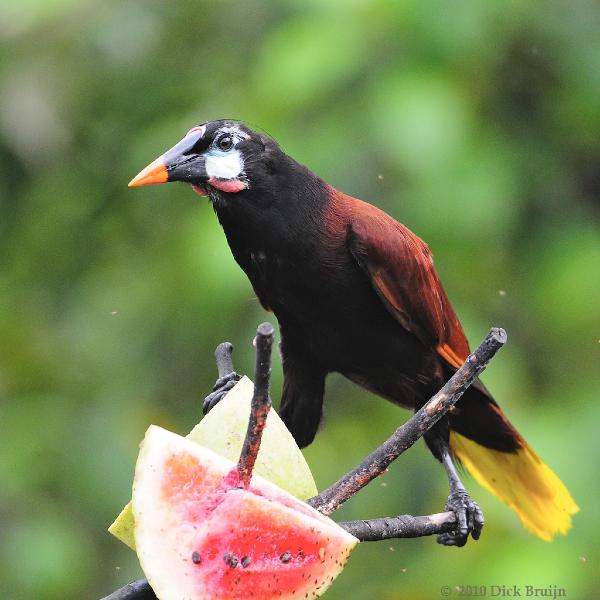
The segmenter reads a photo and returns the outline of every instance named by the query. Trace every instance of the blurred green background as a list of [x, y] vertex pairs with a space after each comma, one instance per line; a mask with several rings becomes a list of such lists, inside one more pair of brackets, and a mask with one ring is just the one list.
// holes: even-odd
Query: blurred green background
[[[483, 506], [488, 521], [482, 539], [459, 550], [439, 547], [432, 538], [360, 546], [326, 598], [437, 599], [442, 585], [559, 585], [571, 600], [600, 597], [598, 434], [600, 374], [600, 5], [596, 2], [544, 2], [305, 0], [222, 2], [3, 0], [0, 14], [0, 597], [11, 599], [98, 598], [141, 574], [134, 554], [108, 535], [105, 529], [128, 498], [138, 443], [151, 422], [185, 434], [199, 418], [201, 401], [217, 376], [211, 351], [226, 338], [235, 344], [237, 371], [252, 373], [254, 327], [267, 318], [233, 259], [209, 204], [183, 185], [127, 189], [131, 177], [201, 120], [237, 117], [273, 135], [289, 153], [341, 190], [379, 205], [428, 240], [439, 270], [473, 345], [495, 324], [507, 328], [510, 342], [483, 377], [513, 421], [570, 488], [582, 508], [569, 535], [547, 544], [524, 532], [514, 514], [470, 480], [471, 493]], [[321, 489], [358, 461], [408, 415], [333, 375], [328, 381], [325, 428], [306, 454]], [[448, 492], [444, 474], [420, 442], [380, 480], [344, 506], [337, 519], [440, 511]], [[281, 376], [279, 356], [274, 363], [274, 400], [278, 402]]]

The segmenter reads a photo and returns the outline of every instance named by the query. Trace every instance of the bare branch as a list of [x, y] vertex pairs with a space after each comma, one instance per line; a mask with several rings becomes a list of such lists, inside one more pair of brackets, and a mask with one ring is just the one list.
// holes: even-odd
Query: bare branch
[[396, 538], [413, 538], [453, 531], [456, 527], [456, 520], [453, 512], [446, 512], [423, 516], [402, 515], [377, 519], [342, 522], [337, 524], [363, 542]]
[[430, 399], [413, 417], [395, 431], [392, 436], [374, 451], [360, 464], [327, 489], [306, 502], [324, 514], [330, 514], [362, 488], [375, 478], [385, 472], [389, 465], [429, 430], [458, 400], [475, 379], [484, 369], [499, 349], [505, 344], [507, 338], [505, 330], [498, 328], [492, 328], [480, 346], [467, 358], [465, 362], [435, 396]]
[[[323, 492], [307, 502], [324, 514], [329, 514], [385, 470], [400, 455], [442, 418], [483, 370], [506, 341], [505, 330], [494, 328], [441, 390], [408, 421], [396, 430], [394, 434], [357, 467]], [[248, 430], [238, 465], [241, 480], [249, 482], [259, 446], [267, 415], [271, 405], [268, 392], [271, 368], [271, 350], [273, 338], [273, 327], [267, 322], [258, 327], [255, 386]], [[398, 538], [420, 537], [452, 531], [456, 526], [454, 513], [446, 512], [423, 516], [400, 515], [393, 517], [343, 522], [338, 524], [362, 542]], [[143, 579], [129, 583], [101, 600], [157, 600], [147, 580]], [[234, 370], [231, 360], [232, 346], [227, 342], [219, 345], [215, 353], [220, 378]]]
[[[373, 541], [396, 538], [413, 538], [437, 534], [452, 531], [456, 526], [455, 514], [451, 512], [446, 512], [425, 516], [400, 515], [395, 517], [382, 518], [378, 519], [340, 522], [339, 525], [362, 542]], [[145, 578], [131, 583], [116, 591], [101, 600], [157, 600]]]
[[256, 359], [254, 389], [247, 432], [238, 463], [237, 468], [241, 483], [247, 488], [250, 482], [254, 466], [259, 449], [263, 432], [271, 405], [271, 400], [269, 394], [269, 389], [271, 370], [271, 352], [273, 340], [273, 326], [269, 323], [263, 323], [257, 328], [256, 345]]

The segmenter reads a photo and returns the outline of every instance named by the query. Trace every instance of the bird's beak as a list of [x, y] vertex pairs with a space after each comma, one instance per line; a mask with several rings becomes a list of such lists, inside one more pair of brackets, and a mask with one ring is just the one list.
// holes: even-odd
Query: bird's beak
[[168, 172], [162, 156], [155, 160], [146, 167], [129, 182], [128, 187], [136, 187], [151, 184], [164, 183], [169, 181]]
[[156, 159], [145, 168], [129, 182], [128, 187], [136, 187], [151, 184], [164, 183], [174, 181], [183, 181], [195, 184], [203, 183], [208, 179], [205, 166], [205, 157], [194, 150], [198, 142], [204, 133], [204, 127], [192, 129], [178, 144]]

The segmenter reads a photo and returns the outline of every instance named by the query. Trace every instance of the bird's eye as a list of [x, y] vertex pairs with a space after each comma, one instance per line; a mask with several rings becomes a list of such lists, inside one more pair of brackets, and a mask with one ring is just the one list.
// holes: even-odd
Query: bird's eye
[[231, 149], [233, 145], [233, 140], [231, 136], [227, 135], [224, 136], [223, 136], [217, 141], [217, 145], [219, 149], [223, 151], [227, 151]]

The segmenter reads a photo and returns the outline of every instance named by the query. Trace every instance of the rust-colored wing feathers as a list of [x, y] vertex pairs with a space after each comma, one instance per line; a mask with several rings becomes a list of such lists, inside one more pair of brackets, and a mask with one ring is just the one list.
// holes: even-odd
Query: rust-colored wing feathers
[[455, 368], [459, 368], [469, 354], [469, 346], [461, 325], [448, 299], [434, 267], [432, 255], [426, 243], [403, 225], [375, 207], [353, 198], [353, 207], [349, 230], [350, 251], [371, 280], [375, 289], [390, 311], [404, 328], [412, 332], [427, 346], [434, 348], [443, 359]]
[[[468, 342], [434, 268], [431, 254], [426, 244], [408, 229], [375, 207], [347, 197], [345, 203], [351, 208], [348, 223], [348, 240], [350, 251], [369, 278], [387, 308], [405, 328], [411, 331], [427, 346], [436, 350], [439, 356], [454, 368], [459, 368], [469, 354]], [[571, 515], [579, 510], [568, 490], [553, 471], [543, 462], [512, 425], [479, 381], [462, 397], [459, 412], [450, 416], [450, 449], [480, 483], [514, 510], [527, 528], [544, 540], [550, 540], [558, 533], [566, 533], [571, 526]]]

